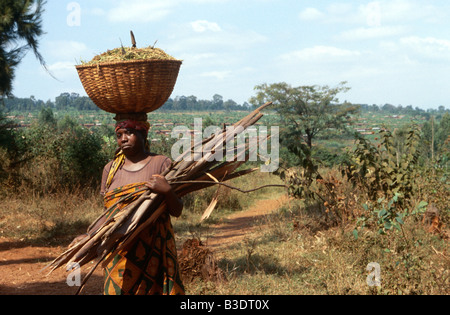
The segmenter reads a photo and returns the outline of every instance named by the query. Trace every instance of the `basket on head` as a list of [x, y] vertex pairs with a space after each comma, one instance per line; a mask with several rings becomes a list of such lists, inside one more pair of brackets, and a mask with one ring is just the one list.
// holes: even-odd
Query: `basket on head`
[[87, 94], [98, 107], [110, 113], [148, 113], [154, 111], [162, 106], [169, 98], [172, 92], [176, 82], [181, 64], [181, 60], [169, 60], [150, 59], [146, 60], [134, 60], [117, 62], [103, 63], [95, 65], [80, 65], [76, 66], [82, 84]]

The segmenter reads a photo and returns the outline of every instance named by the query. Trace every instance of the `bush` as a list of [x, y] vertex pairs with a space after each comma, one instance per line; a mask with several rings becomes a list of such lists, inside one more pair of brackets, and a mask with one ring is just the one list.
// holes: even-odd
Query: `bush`
[[38, 193], [45, 193], [58, 191], [62, 188], [68, 188], [82, 186], [99, 185], [103, 167], [110, 157], [103, 148], [104, 144], [101, 134], [91, 132], [69, 117], [65, 117], [61, 123], [54, 119], [51, 109], [42, 109], [39, 120], [29, 128], [13, 132], [14, 144], [6, 154], [5, 160], [9, 161], [7, 181], [10, 187], [17, 191], [31, 189]]
[[374, 144], [359, 135], [356, 135], [357, 144], [353, 154], [353, 160], [343, 171], [354, 184], [361, 190], [366, 192], [370, 200], [374, 201], [381, 197], [390, 199], [397, 195], [400, 197], [399, 206], [407, 205], [417, 188], [416, 181], [416, 176], [419, 163], [419, 158], [420, 154], [419, 150], [420, 138], [418, 127], [413, 127], [405, 132], [405, 137], [400, 146], [398, 137], [387, 130], [380, 131], [381, 144]]
[[62, 172], [64, 175], [65, 181], [71, 184], [92, 183], [98, 184], [102, 174], [102, 170], [108, 159], [108, 156], [105, 156], [102, 151], [102, 140], [101, 136], [95, 133], [91, 133], [86, 129], [79, 127], [70, 132], [66, 132], [61, 135], [61, 146], [58, 158], [62, 167]]

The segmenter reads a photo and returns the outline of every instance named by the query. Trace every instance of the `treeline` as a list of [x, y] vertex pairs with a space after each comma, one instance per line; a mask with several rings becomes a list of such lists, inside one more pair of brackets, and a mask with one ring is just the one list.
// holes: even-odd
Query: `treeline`
[[[25, 111], [27, 112], [40, 111], [44, 108], [50, 108], [56, 110], [63, 110], [72, 109], [80, 111], [87, 110], [100, 110], [88, 96], [81, 96], [77, 93], [71, 93], [65, 92], [56, 97], [54, 102], [50, 100], [44, 101], [36, 99], [33, 95], [28, 98], [4, 98], [3, 102], [6, 112], [17, 111]], [[193, 96], [178, 96], [174, 98], [170, 98], [159, 110], [163, 111], [243, 111], [251, 110], [251, 106], [246, 102], [241, 105], [230, 99], [225, 101], [221, 95], [215, 94], [211, 100], [203, 100]]]
[[242, 105], [237, 103], [231, 99], [224, 101], [224, 99], [221, 95], [215, 94], [212, 100], [203, 100], [199, 99], [195, 96], [178, 96], [173, 99], [170, 98], [161, 108], [161, 110], [166, 111], [172, 110], [175, 111], [223, 111], [221, 110], [230, 111], [246, 111], [251, 109], [251, 105], [246, 102]]
[[3, 103], [5, 107], [5, 112], [18, 111], [28, 111], [26, 112], [40, 111], [45, 108], [49, 108], [57, 110], [69, 109], [84, 110], [100, 110], [92, 101], [89, 97], [85, 96], [81, 96], [77, 93], [63, 93], [56, 97], [54, 102], [50, 100], [44, 101], [36, 99], [33, 95], [28, 98], [19, 98], [15, 97], [9, 98], [4, 98]]
[[[81, 96], [77, 93], [71, 93], [65, 92], [56, 97], [54, 102], [50, 100], [45, 101], [36, 99], [33, 95], [28, 98], [4, 98], [2, 101], [5, 112], [18, 111], [25, 111], [27, 112], [40, 111], [44, 108], [50, 108], [56, 110], [63, 110], [72, 109], [80, 111], [87, 110], [100, 110], [92, 101], [88, 96]], [[223, 95], [215, 94], [211, 100], [198, 99], [196, 96], [178, 96], [174, 98], [170, 98], [160, 109], [162, 111], [247, 111], [252, 109], [252, 105], [246, 102], [239, 104], [232, 99], [224, 100]], [[450, 113], [450, 109], [447, 109], [442, 105], [435, 109], [424, 109], [410, 105], [405, 106], [388, 104], [381, 105], [373, 104], [359, 104], [361, 111], [366, 112], [381, 112], [392, 115], [410, 115], [414, 116], [418, 115], [426, 117], [428, 119], [433, 115], [442, 115], [447, 112]]]
[[445, 113], [450, 113], [450, 109], [446, 109], [442, 104], [436, 109], [427, 109], [425, 110], [416, 106], [414, 109], [412, 105], [402, 106], [404, 105], [397, 105], [397, 106], [390, 104], [379, 105], [375, 104], [370, 105], [366, 104], [360, 104], [361, 111], [370, 112], [383, 112], [387, 114], [396, 115], [409, 115], [414, 116], [418, 115], [423, 116], [429, 119], [431, 115], [435, 115], [439, 114], [443, 115]]

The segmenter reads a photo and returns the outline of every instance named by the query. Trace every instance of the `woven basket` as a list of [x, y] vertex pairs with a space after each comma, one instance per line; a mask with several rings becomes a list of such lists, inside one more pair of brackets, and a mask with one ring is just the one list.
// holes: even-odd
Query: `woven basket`
[[96, 65], [82, 65], [76, 66], [82, 84], [87, 94], [98, 107], [110, 113], [148, 113], [154, 111], [162, 106], [169, 98], [175, 85], [179, 71], [182, 62], [178, 60], [133, 60], [128, 61], [109, 63], [103, 63]]

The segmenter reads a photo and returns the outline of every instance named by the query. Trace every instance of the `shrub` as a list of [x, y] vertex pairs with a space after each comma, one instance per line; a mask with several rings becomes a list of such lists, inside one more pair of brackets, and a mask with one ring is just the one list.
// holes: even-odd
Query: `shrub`
[[392, 133], [388, 130], [380, 130], [381, 143], [375, 145], [360, 135], [356, 134], [356, 147], [353, 153], [353, 157], [352, 162], [348, 163], [346, 168], [343, 169], [343, 173], [360, 189], [366, 192], [370, 200], [374, 201], [381, 197], [391, 199], [397, 195], [399, 204], [402, 205], [409, 202], [416, 188], [416, 176], [418, 167], [420, 135], [417, 127], [414, 127], [407, 131], [406, 141], [400, 149], [398, 145], [395, 145], [396, 139]]
[[30, 189], [39, 193], [45, 193], [57, 191], [61, 188], [68, 188], [83, 185], [98, 185], [101, 177], [103, 167], [110, 157], [106, 155], [103, 146], [102, 135], [90, 132], [75, 121], [67, 117], [59, 124], [53, 117], [51, 110], [45, 108], [39, 116], [39, 120], [30, 127], [24, 130], [14, 132], [15, 148], [7, 153], [10, 161], [8, 171], [9, 175], [8, 179], [10, 186], [16, 190], [23, 190]]

